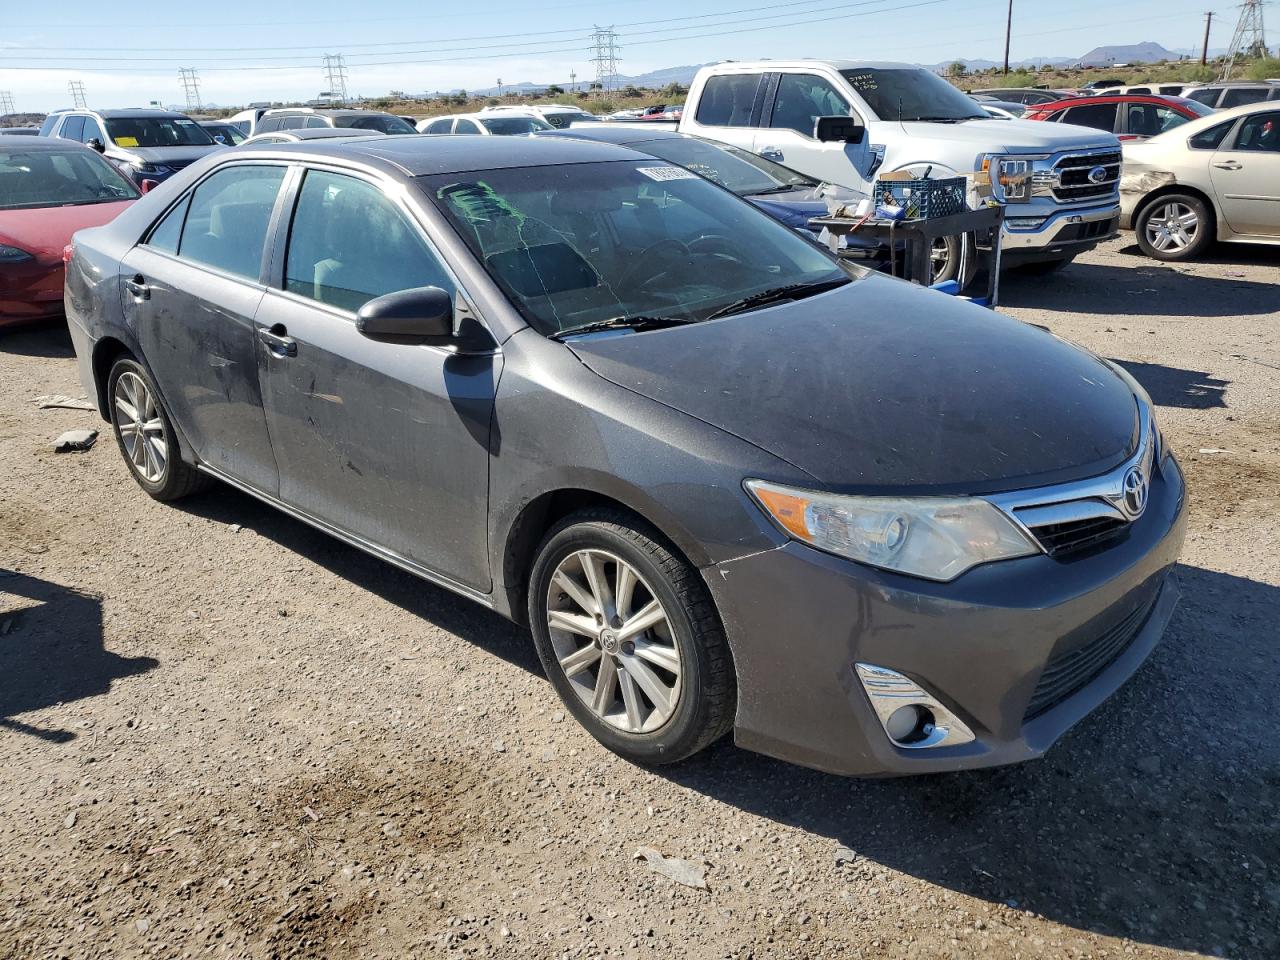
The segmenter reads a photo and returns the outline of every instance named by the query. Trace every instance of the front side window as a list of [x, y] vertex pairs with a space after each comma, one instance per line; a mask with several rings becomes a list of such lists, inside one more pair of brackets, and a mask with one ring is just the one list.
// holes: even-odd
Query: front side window
[[427, 127], [424, 132], [428, 134], [439, 135], [443, 135], [451, 133], [453, 122], [451, 118], [432, 121]]
[[1206, 89], [1195, 90], [1186, 94], [1187, 98], [1191, 99], [1214, 108], [1221, 93], [1220, 89], [1212, 88]]
[[479, 126], [474, 122], [468, 119], [458, 119], [455, 126], [454, 134], [479, 134], [482, 132]]
[[[300, 129], [306, 127], [312, 118], [305, 116], [296, 115], [283, 118], [281, 125], [281, 129], [289, 130]], [[322, 119], [319, 125], [325, 125]]]
[[454, 292], [446, 271], [405, 216], [378, 188], [360, 179], [313, 169], [306, 174], [295, 208], [286, 261], [285, 288], [303, 297], [353, 312], [370, 300], [386, 294], [419, 287], [436, 286]]
[[1068, 108], [1061, 122], [1068, 124], [1087, 127], [1108, 132], [1114, 131], [1117, 113], [1117, 104], [1093, 104]]
[[417, 132], [413, 125], [401, 117], [388, 114], [376, 114], [374, 115], [338, 116], [334, 122], [335, 126], [380, 132], [389, 135], [413, 134]]
[[696, 113], [696, 121], [702, 125], [733, 127], [751, 126], [755, 103], [763, 74], [732, 74], [714, 76], [708, 79], [703, 88]]
[[1222, 97], [1221, 108], [1224, 109], [1259, 102], [1266, 100], [1270, 91], [1262, 88], [1234, 88], [1226, 90]]
[[481, 122], [491, 135], [531, 135], [536, 132], [553, 129], [552, 126], [539, 118], [530, 116], [519, 116], [515, 117], [502, 117], [482, 118]]
[[178, 256], [254, 281], [258, 281], [271, 213], [286, 170], [281, 166], [236, 165], [222, 169], [199, 184], [193, 192], [178, 248]]
[[323, 128], [328, 126], [328, 125], [324, 118], [320, 117], [307, 117], [303, 128]]
[[261, 120], [257, 126], [257, 132], [261, 133], [274, 131], [282, 129], [282, 118], [278, 117], [272, 117]]
[[1130, 135], [1151, 137], [1175, 128], [1189, 122], [1191, 118], [1171, 108], [1149, 104], [1130, 104], [1127, 109], [1127, 131]]
[[82, 141], [85, 123], [85, 117], [79, 115], [68, 117], [64, 122], [59, 133], [60, 138], [78, 141]]
[[140, 196], [138, 190], [111, 165], [97, 154], [79, 147], [69, 146], [65, 149], [22, 150], [10, 148], [0, 149], [0, 209], [15, 209], [83, 205], [130, 200]]
[[486, 270], [531, 325], [547, 336], [622, 317], [659, 317], [691, 322], [704, 320], [746, 298], [779, 288], [847, 283], [850, 275], [820, 248], [728, 192], [685, 169], [658, 161], [620, 161], [489, 170], [418, 178], [423, 190], [439, 207]]
[[741, 196], [748, 196], [794, 189], [802, 187], [817, 187], [816, 182], [794, 171], [746, 151], [685, 136], [633, 142], [629, 145], [640, 151], [675, 163], [721, 185]]
[[1254, 114], [1244, 118], [1236, 137], [1234, 149], [1239, 151], [1280, 153], [1280, 112]]
[[870, 106], [879, 119], [913, 121], [957, 121], [987, 117], [974, 100], [931, 71], [923, 68], [902, 67], [898, 68], [859, 68], [840, 71], [853, 90]]
[[821, 77], [802, 74], [783, 74], [778, 86], [772, 113], [768, 126], [772, 128], [791, 129], [808, 137], [813, 137], [817, 118], [825, 116], [850, 116], [850, 106], [829, 81]]
[[204, 146], [214, 144], [208, 133], [193, 120], [184, 117], [174, 118], [160, 117], [126, 118], [113, 118], [106, 121], [108, 135], [115, 144], [121, 148], [188, 146]]

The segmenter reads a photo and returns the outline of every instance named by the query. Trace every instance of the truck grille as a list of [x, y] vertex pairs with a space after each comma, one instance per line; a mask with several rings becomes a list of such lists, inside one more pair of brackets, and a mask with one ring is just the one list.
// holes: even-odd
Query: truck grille
[[1147, 621], [1159, 595], [1158, 589], [1152, 596], [1101, 635], [1079, 647], [1051, 658], [1040, 677], [1024, 717], [1024, 722], [1042, 714], [1063, 701], [1081, 689], [1113, 663], [1130, 645]]
[[[1118, 150], [1098, 153], [1070, 155], [1059, 160], [1055, 166], [1057, 184], [1053, 189], [1054, 197], [1061, 202], [1074, 202], [1113, 195], [1118, 189], [1122, 157]], [[1095, 183], [1090, 178], [1091, 171], [1100, 167], [1105, 171], [1105, 179]]]

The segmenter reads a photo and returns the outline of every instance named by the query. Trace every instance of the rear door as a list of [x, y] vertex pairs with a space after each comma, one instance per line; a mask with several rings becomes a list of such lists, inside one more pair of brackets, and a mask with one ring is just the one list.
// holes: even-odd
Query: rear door
[[490, 421], [502, 355], [460, 356], [444, 348], [374, 341], [356, 331], [355, 310], [376, 296], [416, 287], [439, 286], [457, 296], [458, 285], [402, 200], [391, 199], [376, 181], [342, 170], [307, 169], [294, 203], [287, 239], [276, 242], [283, 251], [258, 315], [258, 333], [266, 344], [260, 375], [272, 445], [280, 466], [280, 498], [314, 518], [412, 564], [484, 593], [490, 588], [486, 533]]
[[202, 462], [236, 480], [273, 495], [278, 489], [278, 475], [267, 432], [257, 374], [257, 345], [252, 322], [265, 288], [261, 281], [266, 239], [287, 167], [253, 163], [223, 166], [189, 191], [124, 259], [123, 307], [136, 331], [144, 356], [169, 410]]
[[816, 72], [790, 71], [780, 74], [764, 107], [760, 128], [755, 139], [755, 153], [791, 167], [819, 180], [869, 192], [876, 159], [871, 149], [869, 131], [858, 144], [820, 142], [813, 135], [817, 118], [824, 116], [850, 116], [865, 126], [866, 120], [831, 79]]
[[1213, 156], [1210, 164], [1211, 178], [1223, 216], [1233, 231], [1240, 234], [1268, 237], [1280, 236], [1280, 110], [1258, 113], [1245, 117], [1237, 129], [1234, 138], [1229, 138]]
[[693, 115], [685, 114], [682, 120], [682, 130], [749, 150], [754, 148], [762, 100], [766, 84], [770, 75], [760, 72], [715, 74], [706, 80], [697, 99]]

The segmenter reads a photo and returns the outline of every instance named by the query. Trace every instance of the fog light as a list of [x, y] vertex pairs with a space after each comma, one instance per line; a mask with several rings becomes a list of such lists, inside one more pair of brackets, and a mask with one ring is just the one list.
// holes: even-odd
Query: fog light
[[897, 671], [867, 663], [856, 663], [855, 672], [887, 736], [896, 746], [907, 749], [923, 749], [964, 744], [976, 739], [968, 727], [919, 684]]
[[1011, 229], [1018, 230], [1033, 230], [1038, 228], [1044, 224], [1046, 218], [1042, 217], [1010, 217], [1005, 219], [1005, 225]]

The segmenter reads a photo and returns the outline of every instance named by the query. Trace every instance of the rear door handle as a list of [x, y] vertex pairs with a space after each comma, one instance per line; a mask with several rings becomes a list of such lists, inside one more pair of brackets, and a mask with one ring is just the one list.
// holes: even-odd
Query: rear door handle
[[260, 341], [264, 343], [273, 354], [279, 357], [297, 357], [297, 345], [296, 341], [287, 336], [287, 330], [283, 324], [276, 324], [271, 327], [259, 329], [258, 334]]
[[126, 280], [124, 284], [126, 288], [132, 296], [139, 300], [150, 300], [150, 290], [142, 275], [138, 274], [132, 278]]
[[1225, 161], [1223, 162], [1215, 162], [1213, 165], [1218, 168], [1225, 170], [1234, 171], [1242, 169], [1242, 164], [1236, 161]]

